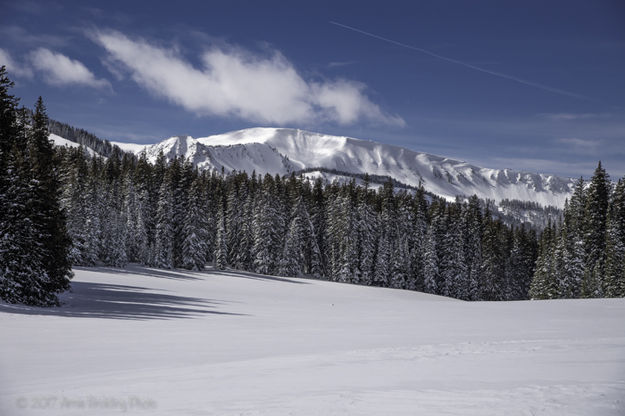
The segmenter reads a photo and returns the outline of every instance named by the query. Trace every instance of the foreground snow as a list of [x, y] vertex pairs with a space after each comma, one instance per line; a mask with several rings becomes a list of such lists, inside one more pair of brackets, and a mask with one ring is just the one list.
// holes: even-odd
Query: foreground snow
[[45, 309], [0, 305], [0, 415], [142, 414], [191, 415], [450, 415], [622, 415], [625, 410], [625, 299], [525, 302], [467, 303], [419, 293], [296, 279], [284, 279], [234, 272], [211, 272], [195, 273], [134, 268], [126, 271], [113, 269], [76, 269], [73, 293], [65, 295], [63, 308]]

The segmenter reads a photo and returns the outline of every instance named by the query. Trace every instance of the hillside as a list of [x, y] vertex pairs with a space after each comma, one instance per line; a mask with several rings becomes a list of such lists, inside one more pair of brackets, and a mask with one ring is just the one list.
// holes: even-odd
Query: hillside
[[464, 302], [415, 292], [341, 284], [315, 280], [289, 279], [229, 271], [182, 272], [131, 267], [127, 269], [76, 269], [72, 292], [64, 295], [62, 308], [46, 309], [0, 304], [1, 346], [0, 413], [8, 415], [127, 414], [176, 415], [416, 415], [621, 415], [625, 407], [625, 327], [625, 303], [623, 299], [570, 300], [521, 302]]

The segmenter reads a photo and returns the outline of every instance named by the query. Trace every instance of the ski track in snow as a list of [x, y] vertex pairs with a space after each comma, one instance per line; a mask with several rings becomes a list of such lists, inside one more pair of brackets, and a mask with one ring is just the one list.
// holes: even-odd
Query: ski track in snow
[[291, 278], [286, 279], [232, 271], [185, 272], [150, 269], [130, 265], [129, 270], [80, 268], [76, 272], [73, 292], [64, 295], [62, 308], [46, 309], [0, 304], [0, 415], [107, 415], [111, 414], [210, 415], [625, 415], [625, 299], [577, 300], [522, 302], [463, 302], [420, 293]]

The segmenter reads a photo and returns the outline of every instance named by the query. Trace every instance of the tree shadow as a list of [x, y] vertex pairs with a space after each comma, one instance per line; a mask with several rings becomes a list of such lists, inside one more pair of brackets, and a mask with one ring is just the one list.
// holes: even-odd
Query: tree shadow
[[73, 269], [78, 270], [109, 273], [114, 274], [130, 274], [169, 279], [178, 280], [200, 280], [200, 278], [193, 275], [200, 272], [196, 272], [185, 270], [176, 271], [176, 269], [169, 270], [152, 268], [147, 267], [136, 264], [129, 264], [124, 268], [118, 268], [102, 266], [90, 267], [80, 267], [74, 266]]
[[63, 306], [49, 308], [7, 304], [0, 304], [0, 312], [29, 315], [44, 315], [76, 317], [137, 320], [191, 318], [210, 314], [243, 316], [242, 314], [220, 311], [215, 308], [226, 303], [217, 300], [178, 296], [158, 293], [154, 293], [153, 289], [136, 286], [83, 282], [73, 282], [71, 291], [66, 292], [59, 296]]
[[205, 271], [218, 276], [236, 277], [249, 279], [263, 281], [272, 281], [297, 284], [302, 284], [306, 285], [311, 283], [307, 282], [294, 280], [284, 277], [264, 275], [248, 272], [236, 270], [228, 270], [208, 269]]

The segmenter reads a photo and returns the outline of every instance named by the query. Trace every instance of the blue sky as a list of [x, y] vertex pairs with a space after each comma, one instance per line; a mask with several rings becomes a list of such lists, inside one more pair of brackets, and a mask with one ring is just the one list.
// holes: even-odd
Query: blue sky
[[484, 166], [552, 173], [569, 176], [589, 176], [600, 159], [614, 179], [625, 174], [625, 4], [620, 1], [535, 1], [327, 2], [203, 1], [149, 2], [23, 1], [5, 2], [0, 20], [0, 64], [6, 64], [23, 104], [32, 106], [37, 96], [43, 96], [51, 116], [112, 140], [152, 143], [173, 135], [188, 134], [196, 137], [254, 126], [285, 126], [368, 139], [465, 160]]

